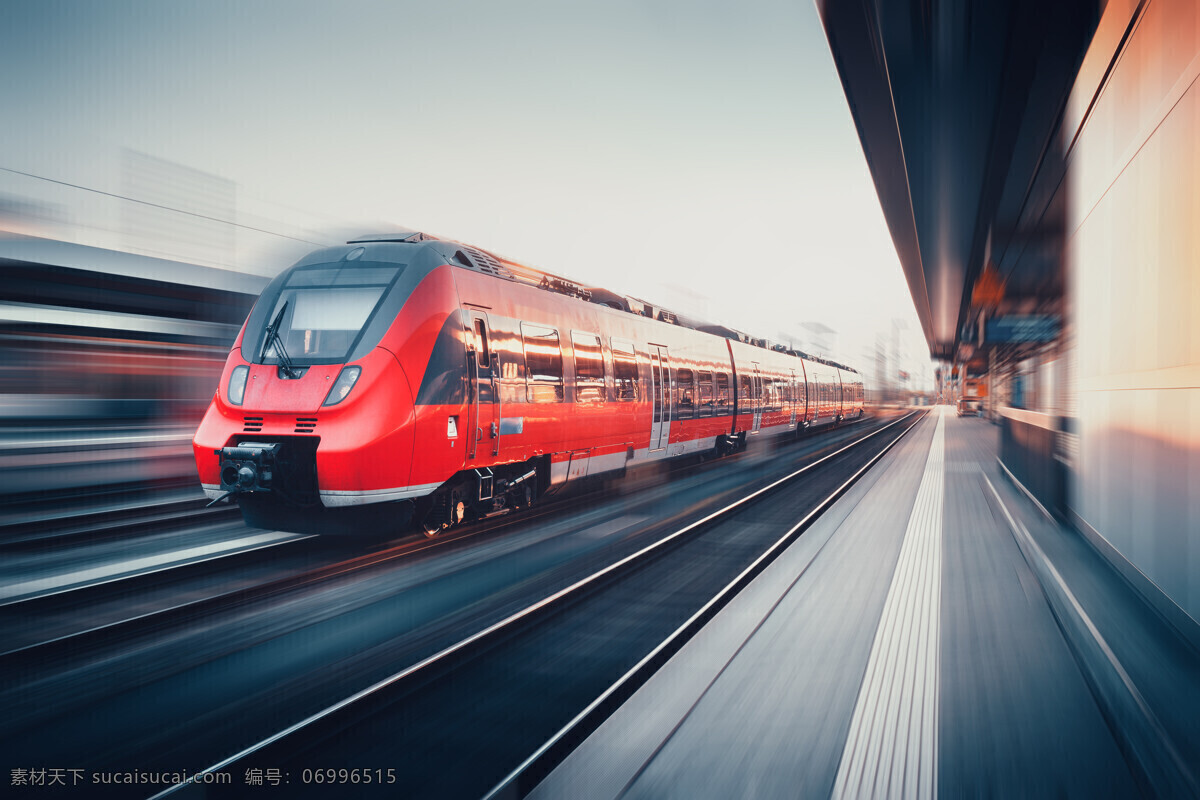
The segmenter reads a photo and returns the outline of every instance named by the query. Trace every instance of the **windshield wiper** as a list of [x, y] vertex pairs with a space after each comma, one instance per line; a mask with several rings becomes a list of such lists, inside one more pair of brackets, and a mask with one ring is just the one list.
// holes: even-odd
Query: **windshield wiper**
[[295, 369], [289, 357], [283, 344], [282, 338], [279, 334], [279, 329], [290, 301], [285, 301], [277, 313], [272, 323], [268, 326], [259, 360], [265, 362], [267, 352], [273, 344], [283, 378], [290, 379], [296, 378]]

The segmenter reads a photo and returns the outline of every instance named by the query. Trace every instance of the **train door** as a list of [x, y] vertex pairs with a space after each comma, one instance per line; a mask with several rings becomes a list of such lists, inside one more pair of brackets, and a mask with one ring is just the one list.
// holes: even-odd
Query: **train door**
[[663, 450], [669, 442], [669, 432], [672, 413], [670, 368], [668, 348], [664, 346], [651, 345], [649, 349], [651, 362], [651, 388], [653, 409], [650, 447], [650, 451]]
[[797, 394], [799, 390], [799, 385], [795, 370], [790, 370], [791, 380], [789, 386], [789, 392], [790, 414], [789, 428], [795, 428], [797, 421]]
[[832, 393], [830, 380], [826, 371], [823, 368], [819, 375], [819, 397], [818, 416], [823, 419], [827, 420], [831, 417], [832, 407]]
[[814, 422], [822, 421], [827, 413], [827, 394], [825, 378], [821, 369], [814, 369], [813, 374], [813, 400], [815, 408], [814, 418]]
[[499, 454], [499, 428], [501, 417], [499, 382], [500, 369], [498, 353], [493, 350], [489, 324], [486, 312], [471, 308], [467, 312], [468, 332], [468, 377], [470, 388], [467, 426], [465, 432], [467, 440], [467, 458], [472, 459], [484, 456], [495, 456]]
[[810, 365], [805, 368], [806, 374], [806, 421], [811, 424], [816, 421], [819, 414], [819, 386], [816, 372]]
[[752, 377], [752, 406], [754, 410], [752, 426], [751, 432], [759, 432], [761, 428], [764, 401], [762, 379], [759, 369], [759, 362], [752, 362], [754, 365], [754, 373]]

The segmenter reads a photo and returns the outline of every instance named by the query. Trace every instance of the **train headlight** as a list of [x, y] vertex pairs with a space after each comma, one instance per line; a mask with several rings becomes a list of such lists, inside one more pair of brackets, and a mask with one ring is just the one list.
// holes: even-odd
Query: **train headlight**
[[227, 396], [230, 403], [234, 405], [242, 405], [248, 376], [249, 368], [247, 365], [238, 365], [233, 371], [230, 378], [227, 392]]
[[361, 374], [361, 368], [357, 366], [346, 366], [341, 372], [324, 401], [323, 406], [336, 405], [346, 398]]

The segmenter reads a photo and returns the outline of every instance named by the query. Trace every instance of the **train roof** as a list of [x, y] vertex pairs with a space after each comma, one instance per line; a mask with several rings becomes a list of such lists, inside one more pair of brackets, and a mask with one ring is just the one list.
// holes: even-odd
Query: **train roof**
[[723, 337], [754, 346], [787, 354], [856, 374], [856, 370], [838, 362], [804, 353], [737, 330], [688, 317], [641, 299], [599, 287], [588, 286], [564, 277], [509, 260], [477, 247], [415, 230], [399, 229], [393, 232], [359, 236], [342, 245], [313, 252], [303, 258], [296, 266], [341, 259], [357, 247], [365, 248], [368, 260], [406, 263], [411, 267], [431, 269], [443, 263], [452, 263], [467, 269], [633, 314]]

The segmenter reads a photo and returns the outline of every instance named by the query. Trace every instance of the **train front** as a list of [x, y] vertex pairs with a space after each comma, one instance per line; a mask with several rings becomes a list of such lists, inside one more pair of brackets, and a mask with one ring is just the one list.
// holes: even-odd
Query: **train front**
[[413, 391], [397, 357], [382, 345], [420, 276], [412, 269], [413, 245], [379, 243], [352, 245], [314, 252], [274, 279], [257, 301], [229, 355], [214, 398], [192, 442], [201, 482], [209, 498], [236, 500], [249, 526], [315, 533], [393, 530], [408, 523], [412, 512], [408, 483], [413, 451]]

